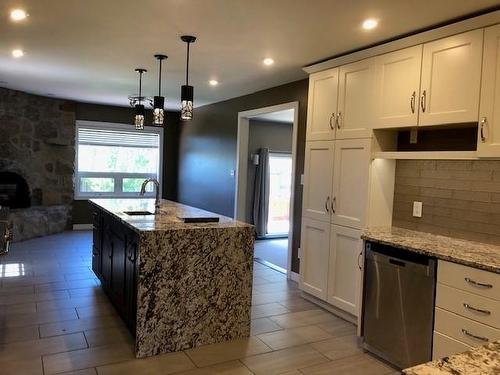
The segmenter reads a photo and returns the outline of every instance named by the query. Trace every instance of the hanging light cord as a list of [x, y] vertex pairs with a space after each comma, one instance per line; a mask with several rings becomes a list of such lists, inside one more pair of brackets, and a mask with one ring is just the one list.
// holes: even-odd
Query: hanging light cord
[[187, 42], [187, 61], [186, 78], [186, 85], [188, 85], [188, 80], [189, 68], [189, 64], [190, 48], [190, 42]]
[[158, 96], [161, 96], [161, 88], [162, 72], [162, 59], [159, 59], [159, 83], [158, 92]]

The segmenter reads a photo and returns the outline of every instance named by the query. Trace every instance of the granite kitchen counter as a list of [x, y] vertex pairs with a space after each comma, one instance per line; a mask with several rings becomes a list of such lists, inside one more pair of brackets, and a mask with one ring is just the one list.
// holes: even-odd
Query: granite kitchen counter
[[[94, 238], [92, 268], [101, 281], [102, 287], [135, 337], [135, 351], [137, 357], [146, 357], [249, 336], [253, 273], [254, 227], [230, 218], [174, 202], [162, 200], [159, 214], [150, 215], [130, 216], [123, 211], [155, 211], [154, 199], [92, 199], [91, 203], [94, 211]], [[219, 222], [185, 223], [178, 217], [215, 217], [219, 218]]]
[[477, 375], [500, 374], [500, 340], [468, 351], [463, 353], [457, 354], [438, 360], [419, 365], [403, 370], [403, 375], [445, 375], [449, 374], [454, 375]]
[[[155, 200], [146, 198], [128, 199], [93, 199], [89, 200], [90, 203], [106, 211], [137, 232], [155, 231], [176, 230], [200, 228], [245, 227], [252, 227], [251, 225], [238, 221], [228, 217], [168, 200], [161, 200], [160, 213], [151, 215], [127, 215], [123, 211], [144, 211], [155, 212]], [[186, 216], [207, 217], [218, 217], [220, 222], [214, 223], [185, 223], [178, 217], [188, 217]]]
[[366, 230], [362, 235], [362, 239], [369, 241], [392, 246], [413, 252], [426, 255], [440, 259], [473, 267], [496, 273], [500, 273], [500, 246], [449, 237], [416, 231], [395, 227], [384, 227], [382, 228], [371, 228]]

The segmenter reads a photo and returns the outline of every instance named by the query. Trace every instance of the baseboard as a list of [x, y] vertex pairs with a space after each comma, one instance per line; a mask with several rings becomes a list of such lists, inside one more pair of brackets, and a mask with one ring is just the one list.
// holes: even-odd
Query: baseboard
[[291, 271], [289, 275], [289, 279], [293, 280], [291, 281], [299, 282], [299, 279], [300, 275], [298, 273]]
[[93, 225], [91, 224], [73, 224], [73, 231], [80, 231], [87, 230], [91, 230], [93, 229]]
[[301, 296], [305, 299], [315, 304], [337, 316], [343, 319], [352, 323], [357, 326], [358, 324], [358, 318], [351, 314], [341, 310], [336, 307], [329, 304], [309, 294], [302, 291]]

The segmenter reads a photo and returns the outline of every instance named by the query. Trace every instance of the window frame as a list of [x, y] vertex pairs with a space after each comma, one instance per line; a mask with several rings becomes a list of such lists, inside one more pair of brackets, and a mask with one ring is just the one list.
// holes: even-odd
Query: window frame
[[[159, 165], [158, 180], [160, 184], [160, 192], [162, 191], [163, 181], [163, 157], [164, 131], [163, 127], [159, 127], [145, 126], [144, 130], [135, 130], [133, 125], [120, 123], [99, 122], [95, 121], [77, 120], [75, 123], [75, 136], [74, 187], [75, 188], [74, 195], [74, 200], [85, 200], [99, 198], [114, 198], [118, 199], [129, 198], [133, 199], [148, 198], [155, 198], [155, 191], [147, 192], [143, 197], [134, 192], [121, 192], [123, 178], [136, 178], [143, 177], [146, 179], [155, 177], [155, 175], [150, 173], [139, 174], [135, 173], [105, 172], [79, 172], [78, 167], [79, 133], [79, 127], [101, 130], [132, 131], [147, 133], [159, 134]], [[115, 182], [114, 188], [115, 192], [87, 193], [80, 191], [80, 177], [113, 177]]]

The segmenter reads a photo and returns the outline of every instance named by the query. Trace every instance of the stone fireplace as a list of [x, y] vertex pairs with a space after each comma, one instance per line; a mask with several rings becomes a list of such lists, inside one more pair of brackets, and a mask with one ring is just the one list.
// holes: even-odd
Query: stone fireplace
[[10, 207], [10, 221], [13, 228], [14, 242], [63, 231], [70, 228], [71, 220], [71, 210], [74, 193], [73, 181], [75, 152], [75, 114], [73, 106], [66, 101], [32, 95], [17, 91], [0, 88], [0, 206]]

